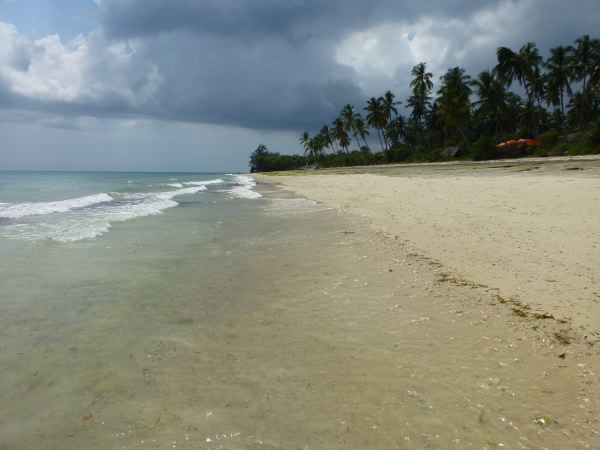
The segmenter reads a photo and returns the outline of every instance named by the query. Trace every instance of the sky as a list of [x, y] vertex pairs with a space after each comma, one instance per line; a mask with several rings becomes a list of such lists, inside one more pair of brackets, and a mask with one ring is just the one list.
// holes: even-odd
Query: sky
[[246, 171], [249, 154], [260, 144], [283, 153], [302, 152], [298, 138], [303, 131], [314, 132], [334, 118], [346, 102], [362, 110], [365, 100], [391, 89], [402, 102], [409, 98], [410, 68], [424, 60], [436, 81], [448, 68], [460, 65], [472, 76], [495, 65], [495, 49], [502, 45], [516, 50], [527, 41], [534, 41], [544, 55], [554, 46], [572, 44], [578, 36], [597, 33], [600, 14], [599, 0], [244, 0], [0, 0], [0, 170]]

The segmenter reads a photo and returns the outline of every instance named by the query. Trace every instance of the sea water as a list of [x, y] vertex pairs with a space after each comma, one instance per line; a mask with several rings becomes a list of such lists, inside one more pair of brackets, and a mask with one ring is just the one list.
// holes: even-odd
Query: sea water
[[[137, 392], [132, 400], [136, 405], [150, 399], [138, 391], [141, 386], [121, 364], [137, 357], [152, 358], [148, 342], [170, 334], [169, 327], [180, 324], [189, 325], [199, 321], [178, 305], [178, 301], [193, 302], [197, 307], [217, 312], [228, 293], [217, 294], [206, 300], [212, 278], [227, 269], [219, 258], [229, 259], [225, 249], [233, 237], [223, 230], [225, 222], [236, 229], [237, 238], [244, 238], [244, 221], [250, 222], [259, 209], [253, 204], [262, 196], [251, 188], [256, 184], [248, 176], [228, 174], [142, 173], [96, 173], [0, 172], [0, 411], [0, 448], [63, 448], [56, 438], [63, 434], [60, 426], [70, 422], [69, 415], [80, 416], [76, 396], [85, 402], [98, 391], [97, 383], [107, 382], [125, 396]], [[98, 448], [110, 448], [109, 440], [97, 444]]]
[[[241, 198], [257, 198], [261, 195], [249, 189], [254, 183], [249, 177], [214, 174], [94, 173], [6, 173], [0, 173], [0, 237], [34, 241], [41, 240], [61, 242], [73, 242], [96, 237], [106, 233], [113, 224], [148, 216], [157, 215], [180, 204], [176, 199], [191, 199], [200, 204], [203, 197], [206, 212], [210, 217], [210, 206], [229, 196]], [[221, 195], [198, 196], [200, 193]]]

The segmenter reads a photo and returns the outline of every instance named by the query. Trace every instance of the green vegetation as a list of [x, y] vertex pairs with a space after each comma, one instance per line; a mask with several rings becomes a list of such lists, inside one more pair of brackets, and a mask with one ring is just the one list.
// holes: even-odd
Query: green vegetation
[[299, 155], [285, 155], [275, 152], [269, 152], [265, 145], [259, 145], [259, 147], [251, 154], [250, 165], [252, 172], [267, 172], [279, 170], [292, 170], [306, 165], [307, 158]]
[[[426, 62], [419, 63], [412, 69], [411, 96], [406, 100], [407, 116], [400, 114], [397, 107], [401, 104], [391, 91], [369, 99], [364, 108], [364, 118], [354, 105], [346, 104], [330, 126], [325, 125], [315, 134], [303, 133], [300, 139], [305, 155], [285, 155], [268, 151], [263, 144], [252, 153], [250, 163], [252, 171], [288, 170], [307, 166], [326, 167], [379, 164], [398, 162], [419, 162], [467, 159], [481, 160], [510, 157], [576, 155], [600, 153], [600, 40], [585, 35], [577, 39], [573, 46], [551, 48], [549, 58], [545, 62], [534, 43], [528, 42], [517, 51], [504, 47], [497, 48], [497, 65], [491, 70], [481, 72], [476, 78], [471, 78], [462, 67], [452, 67], [441, 78], [434, 98], [433, 74], [427, 71]], [[542, 144], [537, 146], [509, 145], [500, 149], [495, 144], [518, 138], [538, 138]], [[509, 90], [513, 84], [520, 86], [523, 97]], [[371, 149], [367, 139], [371, 134], [379, 149]]]

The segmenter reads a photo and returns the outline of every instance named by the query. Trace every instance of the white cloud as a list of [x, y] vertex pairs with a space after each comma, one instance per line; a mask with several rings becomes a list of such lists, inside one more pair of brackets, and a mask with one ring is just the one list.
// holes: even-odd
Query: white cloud
[[7, 79], [9, 87], [13, 92], [26, 96], [48, 101], [59, 101], [72, 102], [84, 94], [83, 66], [88, 53], [87, 44], [83, 38], [79, 38], [68, 47], [63, 45], [58, 35], [52, 35], [32, 42], [27, 49], [29, 59], [26, 70], [6, 64], [2, 72], [3, 76]]
[[0, 77], [7, 91], [36, 101], [52, 103], [94, 103], [119, 102], [135, 108], [152, 102], [160, 90], [163, 80], [155, 63], [134, 61], [134, 46], [126, 42], [108, 43], [98, 30], [86, 36], [80, 35], [68, 42], [63, 42], [59, 35], [50, 35], [36, 40], [32, 40], [21, 34], [13, 25], [0, 22]]
[[497, 22], [493, 26], [487, 26], [492, 17], [498, 18], [494, 13], [486, 11], [467, 19], [448, 19], [440, 22], [427, 17], [413, 23], [388, 23], [351, 34], [337, 46], [335, 57], [338, 62], [352, 67], [360, 76], [368, 78], [377, 75], [392, 78], [396, 76], [398, 69], [411, 67], [420, 62], [426, 62], [430, 70], [439, 74], [449, 67], [466, 61], [476, 48], [485, 48], [493, 58], [494, 43], [500, 41], [499, 35], [505, 30]]
[[594, 32], [593, 23], [600, 18], [598, 3], [588, 0], [581, 0], [576, 9], [566, 2], [531, 0], [503, 0], [453, 17], [437, 17], [425, 14], [416, 20], [390, 19], [386, 22], [352, 32], [336, 46], [335, 55], [337, 61], [354, 69], [357, 77], [356, 81], [365, 91], [372, 92], [389, 87], [401, 91], [401, 97], [407, 95], [411, 67], [420, 62], [426, 62], [429, 70], [434, 73], [434, 83], [449, 68], [458, 65], [464, 67], [471, 76], [476, 76], [481, 70], [490, 69], [496, 62], [496, 47], [503, 46], [517, 49], [527, 41], [535, 41], [543, 55], [547, 53], [549, 48], [558, 45], [570, 45], [578, 35]]

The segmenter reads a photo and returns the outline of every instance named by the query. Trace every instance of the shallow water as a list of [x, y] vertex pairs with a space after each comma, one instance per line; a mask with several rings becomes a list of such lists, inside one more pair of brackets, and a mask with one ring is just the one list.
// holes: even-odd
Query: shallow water
[[515, 317], [508, 306], [495, 302], [492, 292], [435, 281], [444, 269], [430, 261], [406, 253], [398, 239], [374, 235], [360, 218], [345, 216], [324, 205], [266, 191], [263, 199], [239, 199], [227, 192], [202, 193], [178, 199], [179, 205], [156, 215], [113, 224], [108, 233], [73, 243], [3, 239], [7, 255], [0, 268], [0, 449], [233, 448], [599, 448], [597, 350], [577, 343], [561, 345], [551, 339], [555, 324]]

